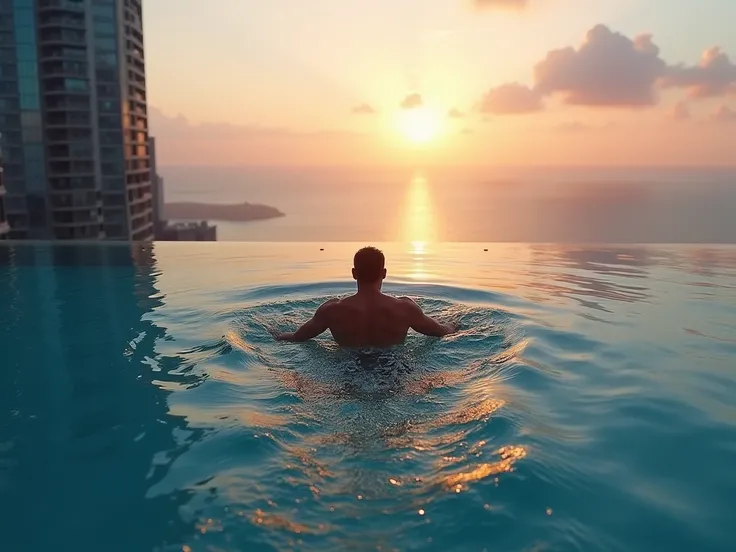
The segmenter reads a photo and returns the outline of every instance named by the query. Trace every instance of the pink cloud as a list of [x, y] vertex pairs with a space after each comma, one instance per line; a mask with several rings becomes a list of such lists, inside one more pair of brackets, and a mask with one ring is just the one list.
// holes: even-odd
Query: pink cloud
[[417, 93], [413, 93], [406, 96], [399, 105], [403, 109], [412, 109], [423, 106], [423, 100], [421, 95]]
[[362, 103], [353, 107], [351, 111], [353, 114], [366, 115], [371, 115], [376, 113], [376, 110], [370, 105], [366, 103]]
[[711, 122], [720, 123], [736, 123], [736, 111], [732, 109], [725, 105], [722, 105], [711, 115], [710, 120]]
[[653, 43], [651, 35], [638, 35], [633, 40], [602, 25], [598, 25], [589, 31], [578, 49], [571, 47], [550, 51], [544, 60], [535, 66], [534, 71], [537, 92], [543, 95], [560, 94], [568, 105], [624, 107], [640, 107], [653, 105], [658, 101], [655, 88], [659, 78], [666, 72], [666, 65], [659, 55], [659, 48]]
[[503, 114], [515, 114], [528, 113], [538, 111], [543, 108], [541, 96], [535, 91], [526, 86], [516, 83], [509, 83], [489, 90], [481, 99], [478, 108], [482, 113]]
[[692, 67], [680, 65], [669, 67], [663, 79], [663, 86], [670, 87], [686, 88], [692, 98], [703, 98], [732, 93], [736, 93], [736, 66], [725, 53], [717, 47], [713, 47], [704, 52], [698, 64]]

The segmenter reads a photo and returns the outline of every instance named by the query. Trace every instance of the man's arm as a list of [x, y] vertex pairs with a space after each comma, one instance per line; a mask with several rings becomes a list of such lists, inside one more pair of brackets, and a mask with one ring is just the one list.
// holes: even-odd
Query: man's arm
[[277, 341], [303, 342], [314, 338], [327, 330], [329, 326], [328, 318], [329, 308], [336, 300], [329, 300], [318, 308], [312, 318], [300, 327], [296, 332], [290, 333], [279, 333], [275, 335]]
[[442, 337], [456, 332], [458, 328], [457, 323], [448, 323], [444, 324], [425, 314], [419, 305], [410, 298], [404, 298], [409, 310], [409, 325], [412, 329], [421, 334], [433, 337]]

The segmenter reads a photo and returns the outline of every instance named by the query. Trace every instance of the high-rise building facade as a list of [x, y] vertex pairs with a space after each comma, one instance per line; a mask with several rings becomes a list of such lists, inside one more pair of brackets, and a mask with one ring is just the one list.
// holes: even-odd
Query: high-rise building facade
[[4, 202], [4, 198], [6, 191], [4, 187], [3, 178], [2, 155], [2, 150], [0, 147], [0, 239], [5, 239], [9, 232], [9, 226], [6, 219]]
[[11, 238], [150, 240], [153, 236], [152, 196], [148, 147], [147, 105], [141, 0], [0, 0], [0, 117], [5, 155], [6, 208]]

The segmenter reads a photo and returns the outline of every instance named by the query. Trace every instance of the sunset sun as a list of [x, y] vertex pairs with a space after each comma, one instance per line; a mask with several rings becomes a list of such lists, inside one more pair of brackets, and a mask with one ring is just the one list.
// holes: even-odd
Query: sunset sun
[[399, 131], [408, 142], [415, 144], [424, 144], [430, 142], [438, 136], [440, 124], [440, 119], [437, 113], [425, 107], [410, 109], [402, 111], [399, 115], [398, 122], [398, 127]]

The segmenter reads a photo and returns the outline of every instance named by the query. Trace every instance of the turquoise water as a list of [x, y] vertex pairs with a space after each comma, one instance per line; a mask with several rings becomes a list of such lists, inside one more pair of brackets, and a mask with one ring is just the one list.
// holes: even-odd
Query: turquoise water
[[388, 245], [389, 291], [416, 296], [434, 315], [461, 315], [462, 332], [444, 341], [412, 335], [404, 348], [360, 356], [338, 350], [327, 337], [302, 345], [272, 342], [263, 324], [293, 328], [326, 297], [349, 292], [350, 244], [219, 244], [0, 247], [0, 549], [11, 551], [249, 551], [289, 550], [564, 551], [735, 550], [736, 456], [736, 247], [498, 245], [485, 252], [477, 245]]

